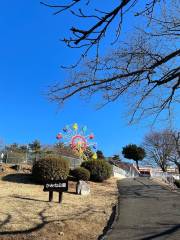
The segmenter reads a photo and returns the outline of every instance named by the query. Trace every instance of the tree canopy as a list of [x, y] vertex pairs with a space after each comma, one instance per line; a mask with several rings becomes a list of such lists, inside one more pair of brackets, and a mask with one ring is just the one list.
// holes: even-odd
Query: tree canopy
[[97, 150], [96, 152], [98, 160], [99, 159], [105, 159], [105, 157], [102, 151], [101, 150]]
[[33, 141], [33, 142], [29, 144], [30, 149], [35, 153], [39, 153], [41, 149], [41, 145], [40, 141], [36, 140]]
[[123, 146], [122, 154], [123, 154], [125, 158], [133, 160], [136, 162], [137, 169], [139, 169], [138, 161], [142, 161], [146, 155], [146, 154], [145, 150], [141, 147], [140, 147], [135, 144], [130, 144], [128, 145], [124, 147]]

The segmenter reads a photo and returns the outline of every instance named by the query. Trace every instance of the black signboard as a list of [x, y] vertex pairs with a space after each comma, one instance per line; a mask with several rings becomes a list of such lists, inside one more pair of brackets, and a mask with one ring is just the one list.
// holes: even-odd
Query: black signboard
[[50, 180], [52, 181], [48, 181], [44, 184], [44, 188], [43, 191], [50, 192], [54, 192], [52, 191], [59, 192], [64, 192], [68, 191], [68, 180]]

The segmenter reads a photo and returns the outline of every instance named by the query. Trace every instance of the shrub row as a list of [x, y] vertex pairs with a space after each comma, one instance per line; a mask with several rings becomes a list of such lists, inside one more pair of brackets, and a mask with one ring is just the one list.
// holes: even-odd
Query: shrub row
[[98, 160], [94, 160], [84, 161], [81, 166], [89, 170], [90, 174], [90, 178], [92, 181], [101, 182], [109, 178], [111, 178], [110, 177], [112, 173], [112, 168], [110, 164], [104, 160], [102, 160], [96, 159]]
[[[35, 162], [32, 169], [32, 174], [35, 181], [39, 183], [43, 183], [48, 180], [52, 180], [67, 179], [69, 174], [69, 162], [67, 159], [60, 157], [51, 156], [47, 156], [47, 157], [41, 159]], [[104, 181], [110, 177], [112, 172], [112, 168], [110, 164], [104, 160], [101, 160], [97, 159], [99, 160], [94, 160], [84, 161], [81, 166], [71, 171], [70, 173], [77, 181], [80, 180], [88, 181], [89, 179], [93, 181], [100, 182]]]
[[88, 181], [90, 178], [90, 174], [89, 170], [85, 169], [87, 168], [81, 167], [77, 167], [79, 168], [76, 168], [70, 171], [70, 173], [78, 182], [79, 180]]

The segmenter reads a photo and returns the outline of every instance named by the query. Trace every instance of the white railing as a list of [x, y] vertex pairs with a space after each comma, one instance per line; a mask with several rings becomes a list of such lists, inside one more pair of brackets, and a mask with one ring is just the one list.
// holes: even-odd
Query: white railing
[[175, 187], [174, 183], [175, 179], [179, 180], [180, 179], [180, 175], [179, 174], [164, 172], [155, 171], [151, 171], [151, 177], [154, 178], [158, 178], [165, 182], [166, 183], [170, 184], [173, 188]]

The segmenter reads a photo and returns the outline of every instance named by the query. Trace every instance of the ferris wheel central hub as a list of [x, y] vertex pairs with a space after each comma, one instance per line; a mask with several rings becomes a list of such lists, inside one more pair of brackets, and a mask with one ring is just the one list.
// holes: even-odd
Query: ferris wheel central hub
[[86, 150], [87, 146], [87, 143], [85, 137], [84, 137], [80, 135], [75, 135], [77, 136], [73, 136], [71, 140], [71, 147], [74, 149], [79, 148], [77, 147], [82, 148], [82, 150]]
[[91, 152], [93, 154], [92, 158], [94, 159], [98, 158], [97, 157], [95, 152], [94, 154], [91, 148], [96, 149], [96, 146], [97, 144], [93, 142], [94, 136], [93, 132], [87, 135], [86, 136], [87, 127], [85, 126], [81, 128], [80, 129], [77, 123], [72, 124], [74, 125], [66, 125], [63, 129], [63, 133], [58, 133], [56, 137], [57, 140], [63, 140], [63, 143], [66, 145], [70, 146], [72, 150], [78, 154], [81, 158], [86, 159], [88, 158], [86, 156], [87, 152]]

